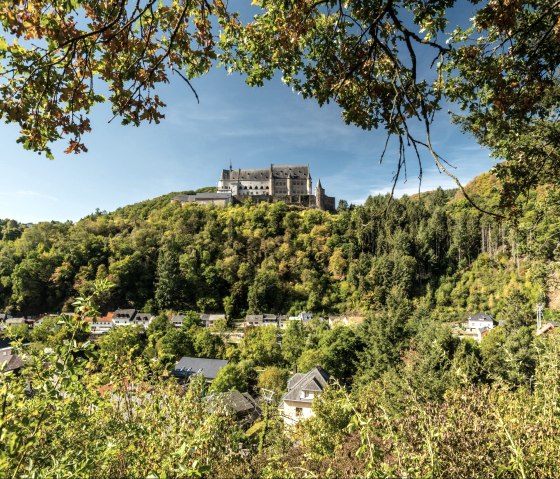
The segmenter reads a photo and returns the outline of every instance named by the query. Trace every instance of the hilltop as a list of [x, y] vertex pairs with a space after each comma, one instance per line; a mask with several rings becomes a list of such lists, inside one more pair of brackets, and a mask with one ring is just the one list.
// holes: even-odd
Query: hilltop
[[[356, 311], [364, 314], [384, 308], [392, 296], [410, 300], [430, 295], [440, 307], [454, 311], [450, 317], [461, 316], [474, 309], [499, 311], [510, 291], [519, 290], [533, 301], [549, 293], [548, 265], [557, 260], [555, 246], [547, 240], [559, 229], [557, 191], [550, 188], [530, 197], [526, 213], [512, 223], [478, 213], [455, 190], [436, 190], [417, 197], [404, 197], [388, 202], [388, 196], [369, 197], [363, 206], [342, 206], [336, 214], [315, 210], [303, 210], [281, 203], [248, 205], [226, 208], [172, 204], [173, 193], [117, 209], [112, 213], [97, 212], [75, 223], [39, 223], [29, 228], [6, 220], [0, 245], [1, 265], [0, 309], [22, 314], [36, 314], [69, 308], [75, 297], [87, 295], [96, 279], [107, 278], [115, 284], [103, 308], [134, 307], [148, 311], [192, 309], [200, 311], [226, 311], [233, 319], [249, 312], [297, 312], [304, 309], [316, 312], [337, 313]], [[484, 174], [466, 186], [474, 198], [488, 205], [495, 200], [497, 190], [493, 177]]]

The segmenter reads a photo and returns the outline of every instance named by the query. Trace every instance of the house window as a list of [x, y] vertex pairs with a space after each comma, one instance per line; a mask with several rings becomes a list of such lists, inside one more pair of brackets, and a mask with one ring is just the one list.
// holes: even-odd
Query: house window
[[303, 414], [303, 409], [300, 407], [296, 407], [295, 413], [296, 417], [301, 417]]

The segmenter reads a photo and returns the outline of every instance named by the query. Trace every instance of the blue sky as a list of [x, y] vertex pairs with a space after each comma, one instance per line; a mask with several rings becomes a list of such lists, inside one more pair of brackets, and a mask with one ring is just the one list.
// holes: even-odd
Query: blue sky
[[[222, 68], [192, 82], [201, 98], [199, 105], [187, 86], [177, 77], [161, 90], [161, 97], [167, 102], [166, 117], [159, 125], [123, 126], [116, 120], [108, 124], [111, 114], [106, 107], [98, 108], [92, 116], [93, 132], [84, 138], [90, 152], [78, 155], [63, 155], [64, 144], [56, 150], [54, 162], [24, 150], [16, 142], [18, 131], [15, 125], [0, 124], [0, 218], [11, 218], [24, 222], [76, 220], [98, 209], [111, 211], [118, 207], [171, 192], [192, 189], [216, 184], [220, 169], [228, 167], [230, 160], [235, 168], [265, 167], [271, 164], [310, 164], [314, 185], [319, 177], [328, 194], [359, 204], [369, 195], [390, 192], [396, 157], [391, 151], [380, 166], [379, 159], [386, 138], [383, 131], [364, 131], [344, 124], [337, 106], [331, 105], [321, 108], [314, 101], [302, 99], [277, 79], [260, 88], [249, 88], [238, 75], [228, 76]], [[455, 173], [464, 182], [489, 169], [493, 163], [487, 153], [450, 123], [447, 113], [442, 111], [433, 130], [433, 141], [443, 156], [456, 166]], [[452, 180], [438, 172], [432, 160], [425, 155], [422, 191], [432, 190], [438, 186], [453, 187]], [[397, 195], [418, 192], [417, 169], [411, 168], [407, 182], [400, 181], [396, 190]], [[410, 157], [412, 167], [416, 160]]]

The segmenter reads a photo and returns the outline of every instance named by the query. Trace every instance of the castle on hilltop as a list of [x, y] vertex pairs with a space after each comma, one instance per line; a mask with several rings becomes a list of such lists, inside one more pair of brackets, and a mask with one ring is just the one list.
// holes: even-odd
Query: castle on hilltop
[[211, 204], [226, 206], [230, 204], [242, 203], [249, 199], [256, 202], [269, 202], [280, 201], [305, 207], [331, 211], [335, 211], [335, 198], [326, 195], [319, 179], [313, 195], [312, 180], [309, 166], [297, 165], [275, 165], [271, 164], [269, 168], [244, 170], [240, 169], [234, 170], [230, 162], [230, 168], [222, 170], [218, 183], [217, 193], [199, 193], [195, 195], [178, 195], [173, 199], [182, 203]]

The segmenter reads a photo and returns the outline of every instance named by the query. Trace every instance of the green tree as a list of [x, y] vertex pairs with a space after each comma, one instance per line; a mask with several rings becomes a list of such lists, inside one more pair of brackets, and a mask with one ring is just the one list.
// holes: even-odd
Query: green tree
[[241, 358], [253, 361], [257, 366], [270, 366], [282, 364], [281, 348], [279, 342], [279, 333], [276, 327], [272, 326], [247, 328], [239, 347]]
[[51, 347], [57, 345], [61, 345], [72, 338], [76, 339], [80, 341], [85, 341], [88, 336], [88, 331], [84, 328], [80, 329], [69, 327], [70, 323], [65, 318], [73, 318], [72, 314], [61, 317], [51, 316], [43, 318], [40, 324], [35, 325], [31, 332], [31, 340]]
[[160, 314], [152, 319], [146, 331], [147, 336], [157, 341], [164, 336], [170, 331], [174, 329], [173, 325], [165, 314]]
[[320, 366], [324, 367], [327, 360], [326, 356], [324, 351], [319, 349], [307, 349], [302, 353], [297, 362], [297, 370], [303, 373], [308, 372], [316, 366]]
[[259, 373], [258, 378], [257, 387], [260, 389], [266, 389], [275, 393], [275, 398], [279, 399], [282, 393], [287, 387], [287, 383], [290, 374], [288, 370], [274, 366], [266, 367], [262, 372]]
[[289, 321], [288, 325], [285, 331], [283, 331], [281, 348], [282, 350], [282, 356], [287, 364], [293, 366], [301, 355], [305, 348], [306, 336], [303, 325], [301, 321]]
[[189, 334], [196, 357], [211, 358], [222, 358], [225, 353], [225, 346], [220, 336], [213, 334], [207, 329], [202, 327], [192, 328], [189, 330]]
[[343, 326], [338, 326], [327, 332], [321, 339], [319, 343], [319, 347], [325, 357], [323, 366], [331, 375], [340, 380], [350, 380], [353, 376], [356, 370], [356, 364], [357, 358], [363, 347], [361, 340], [351, 328]]
[[[157, 340], [156, 346], [159, 356], [167, 359], [171, 361], [174, 361], [184, 356], [194, 356], [196, 355], [192, 340], [189, 336], [182, 331], [173, 327], [167, 331], [164, 335]], [[204, 357], [214, 357], [212, 356], [201, 356]]]
[[225, 367], [220, 370], [210, 386], [210, 392], [214, 393], [225, 392], [235, 389], [241, 392], [245, 392], [249, 390], [255, 382], [255, 373], [252, 362], [246, 360], [238, 363], [228, 363]]
[[120, 326], [114, 327], [100, 338], [99, 343], [99, 363], [108, 370], [119, 367], [128, 360], [139, 357], [143, 352], [146, 345], [145, 329], [141, 326]]

